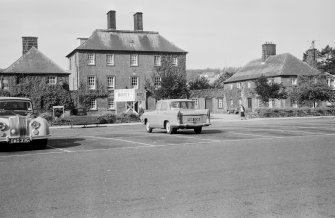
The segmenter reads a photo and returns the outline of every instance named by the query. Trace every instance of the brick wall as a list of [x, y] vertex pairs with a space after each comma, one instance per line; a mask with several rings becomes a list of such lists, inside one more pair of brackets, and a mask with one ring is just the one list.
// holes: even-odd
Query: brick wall
[[[161, 55], [162, 66], [172, 65], [172, 57], [178, 57], [178, 66], [172, 66], [186, 76], [186, 55], [156, 54], [138, 53], [138, 66], [130, 66], [130, 52], [117, 53], [97, 52], [95, 54], [95, 65], [87, 65], [88, 53], [84, 52], [78, 52], [69, 58], [69, 61], [71, 66], [70, 84], [71, 90], [77, 89], [80, 82], [87, 84], [87, 80], [89, 76], [96, 76], [96, 82], [100, 84], [104, 87], [107, 87], [107, 76], [115, 76], [115, 89], [122, 89], [131, 88], [131, 77], [138, 77], [139, 89], [144, 89], [145, 81], [148, 80], [152, 80], [153, 75], [158, 74], [160, 67], [154, 66], [154, 55]], [[98, 111], [91, 111], [92, 114], [99, 114], [103, 111], [107, 111], [107, 98], [103, 98], [98, 100], [97, 101]], [[147, 102], [142, 102], [142, 107], [151, 110], [155, 108], [156, 101], [152, 99], [148, 99]], [[114, 54], [114, 66], [110, 66], [106, 64], [106, 54]], [[124, 103], [116, 103], [117, 114], [125, 110]], [[131, 54], [137, 54], [136, 52]]]

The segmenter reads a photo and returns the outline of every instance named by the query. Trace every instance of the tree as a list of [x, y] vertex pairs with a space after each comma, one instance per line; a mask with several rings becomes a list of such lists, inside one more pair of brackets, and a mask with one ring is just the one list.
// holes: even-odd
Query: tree
[[[159, 68], [156, 72], [157, 73], [153, 73], [151, 80], [147, 79], [145, 83], [145, 89], [147, 92], [147, 97], [151, 96], [152, 97], [156, 99], [169, 99], [184, 98], [188, 98], [189, 94], [189, 91], [187, 86], [186, 77], [184, 74], [177, 69], [175, 69], [175, 67], [174, 67], [167, 66]], [[159, 76], [161, 78], [161, 82], [159, 86], [155, 86], [153, 83], [154, 79], [155, 76]]]
[[322, 101], [334, 101], [335, 99], [335, 95], [334, 90], [331, 89], [328, 85], [324, 76], [320, 76], [313, 79], [306, 77], [300, 76], [299, 79], [299, 86], [293, 88], [289, 95], [290, 95], [291, 99], [296, 101], [301, 104], [308, 104], [312, 103], [314, 108], [315, 107], [317, 102]]
[[255, 86], [255, 91], [260, 98], [263, 102], [269, 102], [270, 99], [286, 99], [287, 97], [287, 93], [285, 87], [281, 84], [276, 83], [272, 82], [269, 82], [267, 78], [263, 76], [261, 76], [255, 81], [256, 87]]
[[335, 48], [333, 48], [328, 45], [326, 47], [321, 50], [321, 52], [319, 52], [317, 65], [318, 69], [322, 72], [327, 72], [332, 74], [335, 75]]
[[214, 81], [212, 87], [218, 89], [223, 89], [224, 87], [224, 82], [233, 75], [234, 75], [235, 72], [230, 72], [226, 71], [228, 72], [222, 73], [220, 74], [219, 78]]
[[197, 78], [193, 81], [191, 81], [188, 83], [189, 87], [190, 90], [194, 90], [209, 89], [213, 87], [209, 84], [209, 80], [205, 77], [199, 77]]

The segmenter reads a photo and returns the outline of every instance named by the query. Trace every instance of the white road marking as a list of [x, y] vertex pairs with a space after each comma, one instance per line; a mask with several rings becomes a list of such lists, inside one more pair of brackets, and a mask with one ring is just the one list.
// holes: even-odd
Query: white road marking
[[268, 137], [252, 138], [238, 139], [216, 140], [218, 141], [196, 142], [192, 142], [177, 144], [170, 144], [156, 145], [144, 143], [139, 143], [139, 142], [120, 139], [115, 138], [111, 138], [92, 136], [84, 136], [86, 137], [100, 139], [98, 138], [104, 139], [108, 139], [127, 142], [133, 144], [140, 144], [143, 146], [126, 147], [110, 148], [98, 149], [76, 150], [69, 150], [57, 148], [55, 146], [55, 149], [61, 150], [58, 152], [44, 152], [28, 154], [9, 155], [5, 156], [0, 156], [0, 158], [20, 157], [25, 156], [43, 155], [50, 154], [62, 154], [69, 153], [90, 152], [98, 151], [115, 150], [128, 150], [132, 149], [149, 148], [159, 147], [174, 146], [180, 146], [192, 144], [210, 144], [214, 142], [235, 142], [242, 141], [267, 140], [288, 138], [289, 139], [305, 137], [318, 137], [331, 136], [335, 136], [335, 132], [331, 134], [307, 135], [297, 136], [292, 136], [286, 137], [288, 136], [272, 137]]
[[48, 145], [46, 146], [53, 149], [55, 149], [65, 152], [73, 152], [73, 151], [65, 149], [55, 147]]

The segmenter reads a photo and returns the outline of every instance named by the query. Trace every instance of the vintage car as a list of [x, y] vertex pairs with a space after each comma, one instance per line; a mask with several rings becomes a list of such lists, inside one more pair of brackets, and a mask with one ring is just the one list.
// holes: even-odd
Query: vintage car
[[40, 147], [46, 147], [48, 141], [48, 137], [50, 137], [49, 127], [47, 122], [44, 118], [40, 117], [36, 117], [33, 112], [32, 102], [29, 98], [7, 97], [0, 97], [0, 142], [12, 144], [15, 143], [31, 143]]
[[141, 120], [146, 127], [146, 132], [151, 133], [154, 128], [159, 128], [166, 129], [166, 132], [169, 134], [175, 133], [178, 129], [194, 129], [195, 133], [200, 134], [202, 130], [202, 127], [210, 125], [210, 113], [208, 109], [195, 109], [195, 105], [194, 101], [186, 99], [171, 99], [167, 100], [161, 100], [157, 102], [156, 106], [156, 110], [152, 111], [144, 112], [141, 116]]

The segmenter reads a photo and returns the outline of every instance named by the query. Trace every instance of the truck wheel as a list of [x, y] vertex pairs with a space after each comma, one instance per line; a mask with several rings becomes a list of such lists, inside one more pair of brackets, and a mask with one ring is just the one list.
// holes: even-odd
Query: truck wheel
[[147, 121], [145, 127], [146, 125], [146, 130], [148, 133], [152, 133], [153, 128], [150, 127], [150, 125], [149, 121]]
[[194, 131], [196, 134], [200, 134], [202, 131], [202, 127], [196, 127], [195, 129], [194, 127]]
[[173, 134], [175, 131], [171, 126], [169, 122], [166, 122], [165, 129], [166, 127], [166, 132], [169, 134]]

